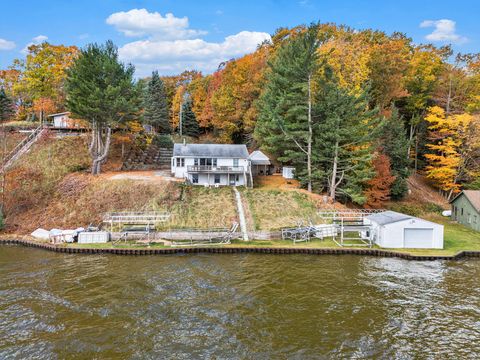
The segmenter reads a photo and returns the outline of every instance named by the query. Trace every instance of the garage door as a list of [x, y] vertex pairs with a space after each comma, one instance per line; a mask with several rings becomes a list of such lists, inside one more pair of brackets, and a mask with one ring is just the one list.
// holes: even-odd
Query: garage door
[[406, 228], [404, 231], [404, 248], [431, 248], [433, 240], [433, 229], [418, 229], [420, 228], [410, 229]]

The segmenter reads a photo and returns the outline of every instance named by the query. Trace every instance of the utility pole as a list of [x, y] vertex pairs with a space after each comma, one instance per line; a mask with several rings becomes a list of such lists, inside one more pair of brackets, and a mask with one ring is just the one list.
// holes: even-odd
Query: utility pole
[[185, 92], [182, 96], [182, 100], [180, 105], [179, 120], [179, 135], [182, 136], [183, 134], [183, 106], [185, 102], [189, 95], [186, 91]]
[[183, 96], [182, 98], [182, 102], [180, 104], [179, 121], [179, 133], [180, 137], [182, 136], [182, 132], [183, 128], [182, 120], [183, 104]]

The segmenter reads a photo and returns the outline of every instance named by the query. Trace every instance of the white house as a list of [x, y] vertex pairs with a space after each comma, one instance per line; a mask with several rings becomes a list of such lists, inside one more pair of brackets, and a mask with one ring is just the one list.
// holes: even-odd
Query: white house
[[364, 224], [370, 224], [372, 227], [370, 236], [372, 236], [373, 242], [384, 248], [422, 248], [443, 249], [444, 235], [444, 229], [443, 225], [435, 223], [422, 219], [392, 211], [387, 211], [379, 213], [372, 214], [364, 218]]
[[174, 144], [171, 166], [171, 170], [174, 177], [186, 179], [189, 183], [207, 186], [252, 186], [253, 182], [248, 151], [246, 145], [216, 144]]

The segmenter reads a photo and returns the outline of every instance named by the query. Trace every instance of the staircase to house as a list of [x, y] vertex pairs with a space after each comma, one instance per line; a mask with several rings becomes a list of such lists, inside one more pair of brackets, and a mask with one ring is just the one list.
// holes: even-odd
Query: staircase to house
[[161, 147], [152, 143], [151, 145], [144, 149], [136, 148], [132, 148], [122, 166], [122, 170], [161, 170], [166, 172], [170, 172], [171, 166], [171, 159], [173, 152], [172, 148]]
[[38, 126], [32, 133], [23, 140], [12, 150], [7, 154], [0, 165], [0, 173], [3, 173], [11, 166], [24, 154], [28, 151], [31, 147], [48, 129], [42, 125]]

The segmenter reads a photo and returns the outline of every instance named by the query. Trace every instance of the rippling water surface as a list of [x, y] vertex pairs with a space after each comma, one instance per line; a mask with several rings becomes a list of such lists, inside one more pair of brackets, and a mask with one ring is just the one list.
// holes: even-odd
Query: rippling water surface
[[480, 355], [480, 261], [416, 262], [394, 259], [351, 256], [262, 255], [205, 255], [124, 257], [108, 255], [75, 255], [57, 254], [28, 248], [1, 246], [0, 251], [0, 358], [91, 358], [258, 359], [362, 358], [411, 359], [475, 359]]

